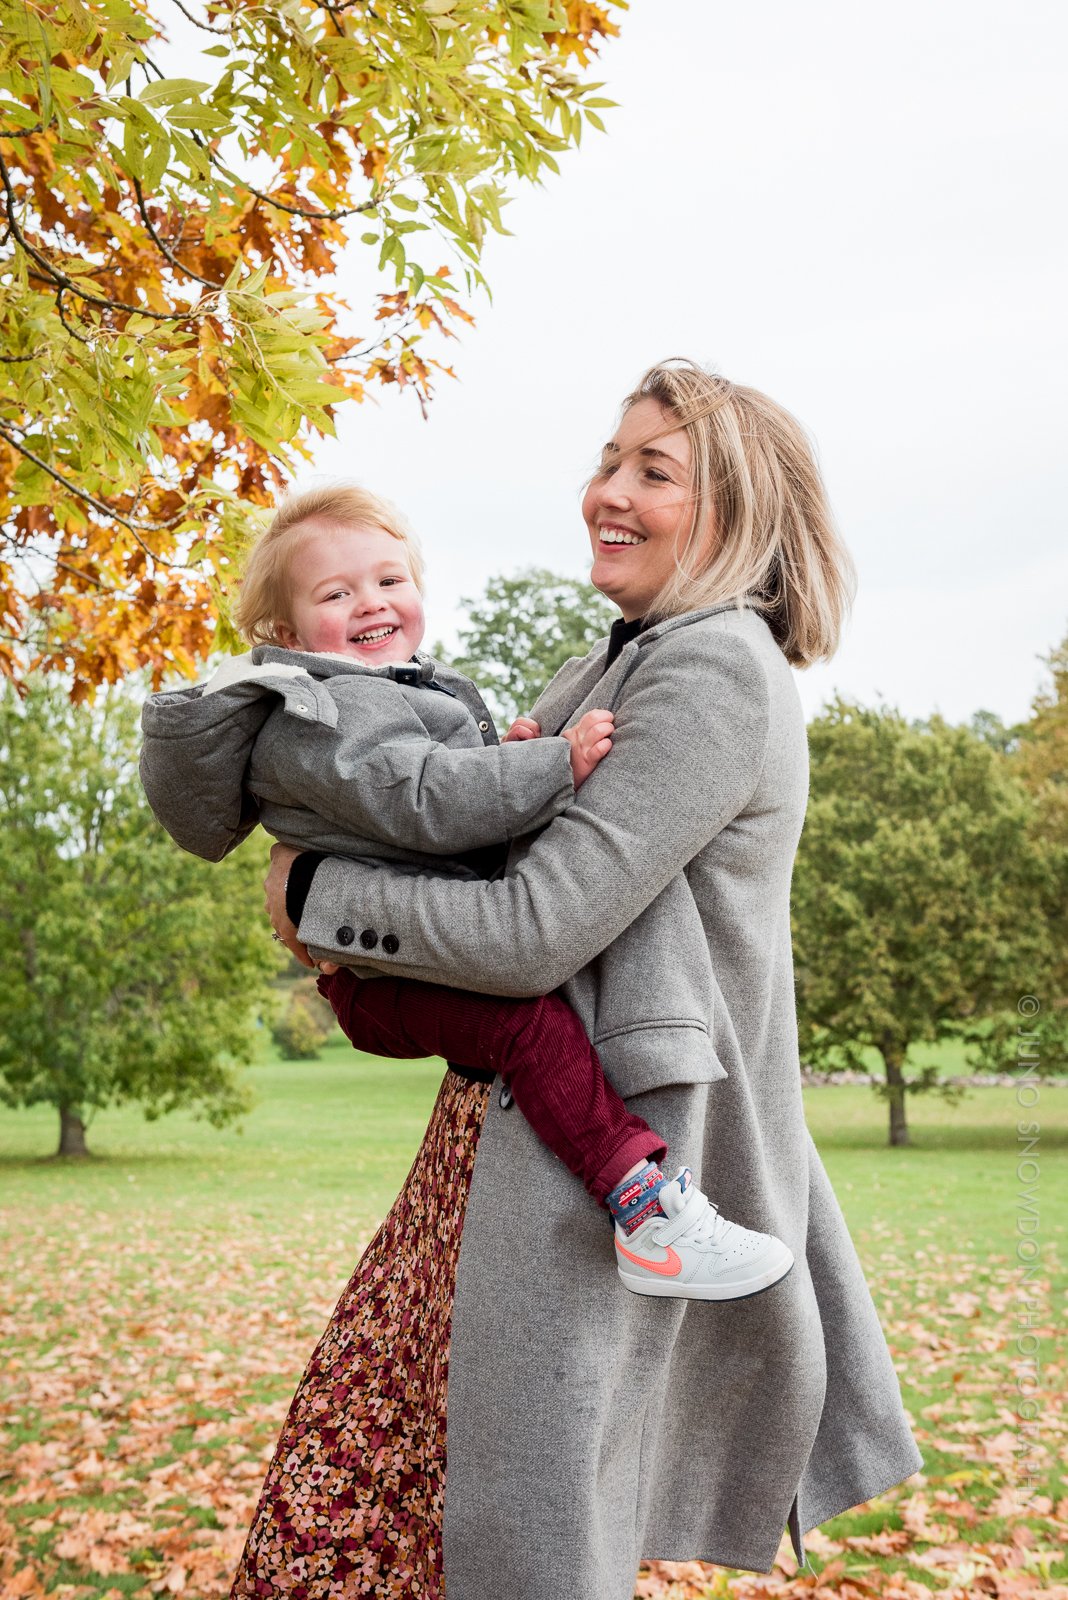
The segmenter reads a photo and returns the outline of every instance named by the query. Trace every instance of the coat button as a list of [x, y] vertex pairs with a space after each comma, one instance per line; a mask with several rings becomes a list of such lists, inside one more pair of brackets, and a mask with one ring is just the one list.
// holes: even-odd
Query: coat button
[[478, 724], [479, 731], [484, 733], [488, 731], [490, 726], [488, 720], [480, 720]]
[[338, 943], [343, 946], [347, 946], [352, 944], [355, 938], [355, 932], [349, 925], [343, 925], [336, 930], [336, 938]]
[[389, 933], [382, 938], [382, 948], [384, 952], [392, 955], [398, 951], [400, 942], [396, 935]]
[[499, 1098], [499, 1105], [502, 1110], [508, 1110], [513, 1103], [513, 1098], [511, 1090], [507, 1085], [503, 1085], [500, 1091]]
[[378, 942], [378, 937], [377, 933], [374, 929], [368, 928], [361, 932], [360, 936], [360, 942], [362, 947], [367, 950], [374, 949]]

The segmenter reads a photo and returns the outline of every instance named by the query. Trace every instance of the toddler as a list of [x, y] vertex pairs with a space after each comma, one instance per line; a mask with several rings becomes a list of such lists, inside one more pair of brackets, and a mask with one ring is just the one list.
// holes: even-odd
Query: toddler
[[[291, 885], [325, 854], [405, 860], [416, 870], [487, 875], [503, 867], [506, 841], [540, 828], [565, 808], [602, 759], [611, 759], [613, 714], [595, 709], [558, 737], [543, 737], [531, 718], [519, 718], [499, 745], [475, 685], [420, 653], [424, 630], [420, 552], [390, 506], [355, 485], [340, 484], [290, 497], [250, 554], [237, 617], [252, 652], [227, 661], [206, 685], [152, 695], [143, 710], [142, 779], [154, 813], [180, 845], [208, 859], [220, 859], [260, 822], [273, 837], [306, 852], [292, 869]], [[441, 1055], [483, 1074], [498, 1074], [534, 1130], [612, 1216], [618, 1272], [626, 1288], [642, 1294], [709, 1300], [735, 1299], [760, 1292], [786, 1276], [794, 1258], [782, 1240], [729, 1223], [695, 1185], [688, 1167], [669, 1178], [661, 1168], [668, 1147], [612, 1088], [578, 1018], [559, 994], [518, 1001], [373, 973], [362, 981], [320, 980], [355, 1046], [389, 1056]], [[343, 927], [337, 936], [359, 970], [360, 952], [398, 953], [395, 935]]]

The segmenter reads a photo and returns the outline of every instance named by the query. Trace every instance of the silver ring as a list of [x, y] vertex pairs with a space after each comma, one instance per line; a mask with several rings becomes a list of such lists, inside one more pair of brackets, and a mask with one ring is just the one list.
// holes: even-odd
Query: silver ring
[[284, 938], [276, 931], [272, 931], [272, 939], [277, 942], [281, 943], [285, 943]]

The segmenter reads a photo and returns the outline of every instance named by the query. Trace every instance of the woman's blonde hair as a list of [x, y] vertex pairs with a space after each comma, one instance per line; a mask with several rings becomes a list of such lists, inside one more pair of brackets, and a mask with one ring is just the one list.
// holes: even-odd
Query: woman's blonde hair
[[235, 610], [236, 623], [248, 644], [283, 644], [278, 632], [278, 623], [291, 623], [290, 562], [308, 522], [315, 521], [339, 527], [371, 526], [383, 529], [404, 544], [407, 564], [417, 588], [422, 592], [424, 565], [417, 542], [394, 506], [352, 482], [339, 481], [288, 495], [278, 508], [270, 524], [255, 542], [249, 555]]
[[[677, 553], [675, 572], [658, 595], [646, 617], [659, 620], [726, 601], [747, 602], [761, 611], [788, 660], [801, 668], [833, 655], [856, 588], [855, 570], [850, 555], [837, 532], [809, 437], [793, 416], [761, 392], [740, 386], [687, 360], [674, 360], [653, 366], [623, 403], [623, 413], [646, 398], [657, 401], [673, 428], [686, 428], [693, 452], [691, 523]], [[706, 552], [700, 549], [711, 518], [713, 538]]]

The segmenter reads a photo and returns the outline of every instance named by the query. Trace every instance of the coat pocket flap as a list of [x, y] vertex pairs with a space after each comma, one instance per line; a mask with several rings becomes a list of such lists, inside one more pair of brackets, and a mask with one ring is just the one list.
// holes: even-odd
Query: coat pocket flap
[[705, 1023], [699, 1020], [690, 1022], [650, 1020], [598, 1035], [594, 1041], [608, 1078], [622, 1098], [627, 1099], [668, 1085], [720, 1081], [728, 1076], [714, 1048]]

